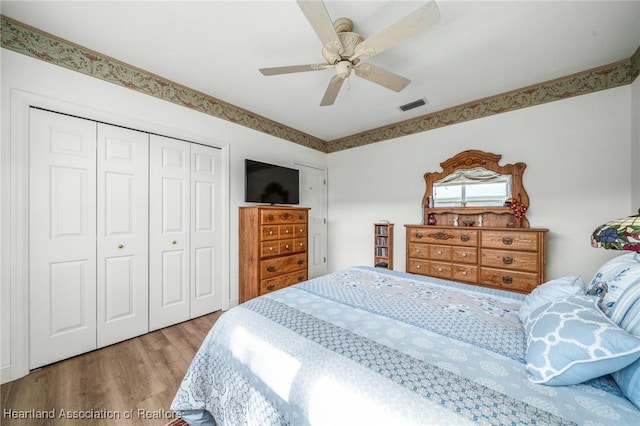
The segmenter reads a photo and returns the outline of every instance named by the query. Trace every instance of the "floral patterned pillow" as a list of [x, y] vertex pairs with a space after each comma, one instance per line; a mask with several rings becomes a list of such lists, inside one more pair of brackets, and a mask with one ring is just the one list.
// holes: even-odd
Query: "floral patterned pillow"
[[605, 263], [597, 272], [587, 287], [587, 294], [599, 297], [599, 305], [603, 312], [619, 325], [626, 312], [629, 308], [640, 296], [640, 254], [636, 252], [631, 252], [612, 259]]

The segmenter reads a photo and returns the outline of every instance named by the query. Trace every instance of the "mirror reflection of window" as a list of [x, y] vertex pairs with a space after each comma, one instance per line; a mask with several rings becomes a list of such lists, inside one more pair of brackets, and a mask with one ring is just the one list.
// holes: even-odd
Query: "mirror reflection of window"
[[481, 168], [465, 170], [459, 170], [433, 184], [434, 207], [455, 207], [464, 206], [468, 207], [489, 206], [500, 206], [504, 205], [505, 200], [511, 197], [511, 175], [503, 175]]

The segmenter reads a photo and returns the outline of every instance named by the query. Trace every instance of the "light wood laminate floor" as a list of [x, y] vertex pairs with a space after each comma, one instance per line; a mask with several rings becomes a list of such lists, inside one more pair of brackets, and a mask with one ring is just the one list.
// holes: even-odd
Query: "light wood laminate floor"
[[[218, 312], [156, 331], [82, 355], [43, 367], [20, 379], [4, 384], [0, 388], [0, 424], [8, 426], [55, 425], [164, 425], [174, 419], [175, 415], [170, 410], [170, 405], [178, 387], [194, 355], [209, 330], [222, 313]], [[52, 416], [52, 419], [37, 420], [33, 417]], [[87, 419], [86, 416], [105, 417], [101, 419]], [[30, 417], [23, 420], [15, 417]]]

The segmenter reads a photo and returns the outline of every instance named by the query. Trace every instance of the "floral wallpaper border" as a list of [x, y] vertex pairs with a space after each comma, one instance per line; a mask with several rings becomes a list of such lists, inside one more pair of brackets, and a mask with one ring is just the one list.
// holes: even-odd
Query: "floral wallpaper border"
[[330, 153], [438, 128], [480, 118], [632, 83], [640, 73], [640, 48], [629, 58], [618, 62], [538, 84], [478, 100], [454, 107], [331, 141], [325, 141], [213, 97], [57, 37], [1, 15], [1, 46], [5, 48], [170, 102], [323, 152]]

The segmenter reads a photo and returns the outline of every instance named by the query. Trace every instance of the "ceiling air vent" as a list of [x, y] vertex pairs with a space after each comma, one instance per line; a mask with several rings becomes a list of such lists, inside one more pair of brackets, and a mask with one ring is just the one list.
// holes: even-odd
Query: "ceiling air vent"
[[425, 97], [421, 99], [417, 100], [400, 106], [399, 108], [403, 111], [407, 111], [427, 104], [426, 103]]

